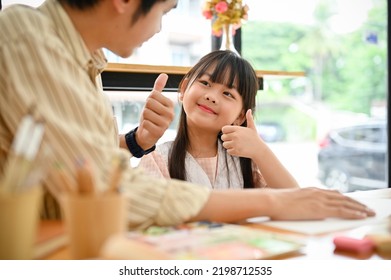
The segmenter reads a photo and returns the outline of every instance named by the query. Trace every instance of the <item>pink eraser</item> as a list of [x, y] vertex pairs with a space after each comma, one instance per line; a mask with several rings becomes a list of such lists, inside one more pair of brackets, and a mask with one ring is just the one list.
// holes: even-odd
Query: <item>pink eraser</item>
[[338, 236], [334, 238], [333, 242], [336, 248], [336, 249], [340, 250], [353, 252], [358, 253], [368, 253], [373, 251], [375, 247], [374, 243], [371, 239], [367, 238], [359, 239], [343, 236]]

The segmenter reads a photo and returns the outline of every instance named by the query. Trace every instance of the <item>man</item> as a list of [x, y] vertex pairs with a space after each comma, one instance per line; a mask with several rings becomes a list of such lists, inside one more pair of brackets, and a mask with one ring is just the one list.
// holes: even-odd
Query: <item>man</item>
[[[48, 0], [38, 9], [21, 6], [8, 8], [0, 13], [0, 127], [0, 165], [2, 173], [14, 136], [22, 118], [34, 107], [34, 113], [44, 119], [46, 128], [41, 148], [36, 160], [37, 164], [46, 160], [44, 150], [50, 149], [50, 159], [61, 164], [72, 185], [76, 185], [77, 172], [75, 161], [81, 158], [89, 161], [94, 169], [95, 186], [101, 191], [107, 188], [110, 165], [114, 156], [121, 152], [117, 145], [130, 148], [131, 152], [140, 156], [152, 150], [154, 145], [172, 120], [172, 104], [160, 95], [167, 79], [166, 75], [159, 76], [141, 117], [138, 129], [118, 138], [111, 111], [101, 91], [99, 75], [107, 63], [100, 48], [106, 48], [123, 57], [130, 56], [134, 50], [160, 30], [162, 16], [178, 5], [176, 0]], [[129, 168], [123, 175], [121, 185], [123, 193], [128, 199], [128, 223], [130, 228], [144, 228], [153, 224], [162, 225], [171, 225], [193, 220], [235, 221], [254, 216], [268, 216], [274, 219], [322, 219], [329, 216], [355, 219], [364, 218], [375, 214], [363, 205], [336, 192], [310, 188], [293, 188], [280, 190], [257, 189], [233, 191], [210, 191], [206, 188], [175, 180], [155, 180], [146, 176], [140, 171]], [[64, 181], [55, 173], [48, 173], [43, 184], [57, 196], [63, 187]]]

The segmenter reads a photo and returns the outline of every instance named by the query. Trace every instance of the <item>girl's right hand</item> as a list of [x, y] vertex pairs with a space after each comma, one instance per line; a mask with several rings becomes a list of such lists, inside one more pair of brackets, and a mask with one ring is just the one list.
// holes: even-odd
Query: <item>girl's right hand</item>
[[[247, 127], [237, 126], [233, 125], [225, 126], [221, 129], [223, 134], [221, 138], [223, 142], [224, 147], [230, 155], [234, 156], [245, 157], [253, 159], [259, 152], [262, 153], [262, 147], [267, 148], [266, 145], [260, 137], [257, 131], [252, 114], [251, 109], [246, 112]], [[254, 152], [256, 149], [257, 153]]]

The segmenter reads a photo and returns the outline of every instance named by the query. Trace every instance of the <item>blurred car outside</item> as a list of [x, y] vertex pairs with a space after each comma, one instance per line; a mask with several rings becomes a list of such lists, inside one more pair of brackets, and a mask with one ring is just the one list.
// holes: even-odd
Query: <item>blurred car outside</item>
[[265, 142], [277, 142], [284, 141], [285, 139], [286, 134], [284, 129], [282, 125], [277, 122], [261, 122], [261, 123], [257, 125], [257, 129], [258, 133]]
[[319, 142], [318, 161], [318, 177], [322, 184], [331, 189], [335, 189], [341, 192], [349, 192], [359, 190], [365, 190], [387, 188], [387, 166], [388, 162], [387, 155], [387, 129], [386, 120], [372, 120], [367, 122], [330, 130], [330, 132]]

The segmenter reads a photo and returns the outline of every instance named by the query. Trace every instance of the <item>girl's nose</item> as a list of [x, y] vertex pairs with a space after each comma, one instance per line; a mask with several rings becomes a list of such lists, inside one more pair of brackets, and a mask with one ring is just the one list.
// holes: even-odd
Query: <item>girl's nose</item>
[[217, 103], [216, 102], [215, 98], [211, 97], [208, 93], [206, 96], [205, 94], [205, 99], [213, 103]]

